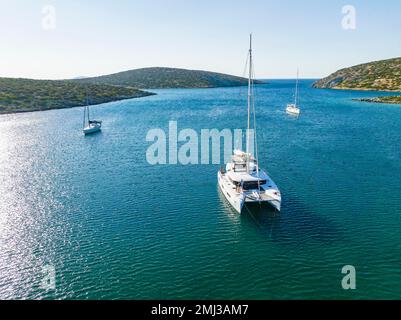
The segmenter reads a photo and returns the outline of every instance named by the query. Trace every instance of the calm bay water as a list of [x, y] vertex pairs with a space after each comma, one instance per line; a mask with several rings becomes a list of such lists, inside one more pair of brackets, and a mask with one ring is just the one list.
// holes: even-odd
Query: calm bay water
[[[96, 117], [104, 120], [103, 133], [84, 138], [81, 131], [82, 108], [0, 116], [0, 299], [38, 299], [290, 299], [297, 298], [314, 299], [401, 298], [401, 107], [355, 102], [351, 98], [376, 96], [378, 93], [320, 90], [310, 89], [312, 81], [304, 80], [301, 84], [301, 104], [304, 112], [298, 120], [284, 113], [285, 104], [292, 101], [294, 81], [277, 80], [257, 88], [260, 161], [282, 190], [284, 203], [280, 215], [265, 207], [238, 215], [229, 207], [218, 191], [216, 177], [217, 165], [182, 165], [149, 166], [145, 156], [149, 144], [145, 139], [148, 130], [154, 128], [168, 129], [168, 121], [177, 120], [179, 129], [243, 128], [246, 124], [245, 88], [182, 90], [157, 90], [158, 96], [106, 104], [92, 108]], [[341, 289], [341, 268], [349, 263], [357, 268], [357, 290], [350, 292]], [[56, 290], [47, 292], [41, 289], [42, 267], [53, 264], [56, 271]]]

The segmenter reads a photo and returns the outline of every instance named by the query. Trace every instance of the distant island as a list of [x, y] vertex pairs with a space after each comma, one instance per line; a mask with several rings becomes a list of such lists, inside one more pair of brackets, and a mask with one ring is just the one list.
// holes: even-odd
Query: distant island
[[[122, 72], [114, 74], [90, 78], [80, 78], [68, 80], [38, 80], [15, 78], [0, 78], [0, 114], [37, 111], [85, 106], [87, 91], [89, 94], [89, 104], [93, 105], [127, 99], [144, 97], [156, 94], [141, 89], [175, 88], [204, 88], [246, 86], [248, 79], [229, 75], [204, 71], [167, 68], [146, 68]], [[255, 83], [263, 83], [258, 81]]]
[[[133, 87], [143, 89], [183, 88], [208, 88], [225, 87], [244, 86], [248, 84], [248, 79], [230, 75], [206, 71], [169, 68], [155, 67], [153, 68], [146, 68], [131, 70], [109, 75], [73, 80], [82, 83], [89, 83], [115, 85]], [[264, 82], [258, 81], [254, 82], [259, 84]]]
[[[342, 69], [314, 83], [313, 87], [318, 88], [352, 90], [361, 90], [395, 92], [401, 92], [401, 58], [396, 58], [385, 60], [367, 63], [348, 68]], [[390, 103], [399, 104], [401, 100], [400, 96], [387, 97], [381, 97], [365, 99], [359, 99], [360, 101], [364, 101], [382, 103]]]
[[84, 84], [76, 82], [64, 80], [36, 80], [26, 79], [0, 78], [0, 114], [9, 113], [40, 111], [84, 106], [86, 103], [87, 92], [89, 92], [89, 104], [93, 105], [120, 100], [144, 97], [154, 94], [133, 88], [96, 84]]

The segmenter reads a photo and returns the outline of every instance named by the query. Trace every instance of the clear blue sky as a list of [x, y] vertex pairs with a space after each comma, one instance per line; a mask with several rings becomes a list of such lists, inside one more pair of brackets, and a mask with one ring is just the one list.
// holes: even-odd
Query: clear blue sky
[[[347, 1], [331, 0], [251, 0], [247, 1], [231, 0], [0, 0], [0, 76], [56, 79], [106, 74], [136, 68], [152, 66], [165, 66], [207, 70], [242, 75], [245, 62], [249, 32], [254, 34], [256, 76], [262, 78], [294, 78], [298, 66], [302, 77], [316, 78], [324, 76], [340, 68], [370, 61], [401, 56], [401, 0], [351, 0]], [[357, 21], [356, 30], [344, 30], [341, 25], [342, 17], [342, 7], [348, 4], [355, 6]], [[53, 5], [56, 10], [56, 29], [44, 30], [42, 22], [45, 16], [42, 12], [44, 5]]]

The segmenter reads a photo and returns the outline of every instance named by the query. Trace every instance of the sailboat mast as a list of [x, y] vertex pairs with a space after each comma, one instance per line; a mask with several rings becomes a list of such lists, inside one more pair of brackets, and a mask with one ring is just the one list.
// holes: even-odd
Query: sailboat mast
[[88, 118], [88, 125], [90, 121], [90, 117], [89, 102], [89, 89], [87, 89], [87, 95], [86, 99]]
[[297, 106], [298, 100], [298, 95], [299, 87], [298, 89], [299, 81], [299, 69], [297, 69], [297, 76], [296, 85], [295, 100], [295, 106]]
[[86, 115], [88, 112], [88, 120], [89, 122], [89, 117], [88, 102], [88, 88], [86, 88], [86, 103], [84, 107], [84, 113], [83, 124], [83, 128], [87, 127], [86, 126]]
[[83, 128], [85, 128], [86, 122], [86, 108], [88, 107], [84, 106], [84, 111], [83, 124]]
[[247, 168], [247, 172], [249, 172], [249, 167], [250, 157], [249, 152], [250, 154], [250, 115], [251, 111], [252, 95], [252, 47], [252, 34], [250, 34], [250, 39], [249, 60], [249, 67], [248, 88], [248, 110], [247, 131], [247, 139], [246, 146], [247, 160], [246, 164]]

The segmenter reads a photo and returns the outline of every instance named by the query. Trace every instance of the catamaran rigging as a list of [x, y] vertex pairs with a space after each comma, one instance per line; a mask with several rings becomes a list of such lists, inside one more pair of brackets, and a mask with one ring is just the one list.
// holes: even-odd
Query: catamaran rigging
[[[218, 182], [221, 191], [237, 212], [241, 213], [244, 206], [249, 203], [268, 203], [278, 210], [281, 211], [281, 194], [278, 188], [271, 178], [264, 171], [259, 168], [257, 136], [256, 127], [256, 117], [254, 95], [254, 76], [253, 63], [252, 40], [252, 34], [250, 37], [250, 47], [248, 56], [249, 60], [248, 89], [247, 110], [248, 110], [247, 121], [246, 146], [246, 152], [239, 150], [235, 150], [232, 158], [232, 162], [227, 163], [225, 168], [222, 168], [218, 173]], [[251, 142], [251, 133], [253, 133], [256, 151], [255, 156], [252, 155], [250, 150]], [[253, 113], [253, 132], [251, 129], [251, 113]]]

